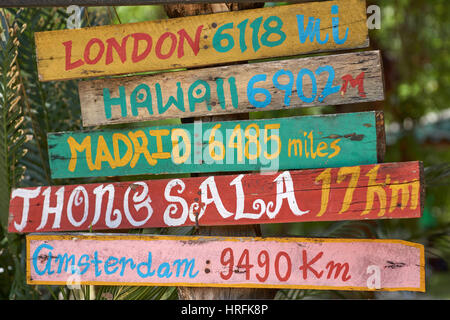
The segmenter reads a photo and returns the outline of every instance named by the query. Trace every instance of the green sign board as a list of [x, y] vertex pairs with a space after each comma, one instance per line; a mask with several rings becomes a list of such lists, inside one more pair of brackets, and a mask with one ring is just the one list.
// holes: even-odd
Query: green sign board
[[48, 135], [50, 165], [53, 178], [68, 178], [102, 176], [116, 176], [150, 174], [249, 171], [265, 170], [270, 171], [294, 169], [334, 167], [377, 163], [384, 156], [384, 129], [383, 114], [376, 112], [354, 113], [256, 120], [211, 122], [205, 123], [200, 122], [171, 126], [137, 127], [130, 129], [115, 129], [54, 133]]

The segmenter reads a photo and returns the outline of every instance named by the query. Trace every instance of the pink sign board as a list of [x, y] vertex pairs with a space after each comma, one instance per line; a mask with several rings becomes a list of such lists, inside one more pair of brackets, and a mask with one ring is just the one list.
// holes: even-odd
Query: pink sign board
[[424, 249], [422, 245], [399, 240], [333, 239], [301, 238], [234, 238], [186, 236], [163, 236], [112, 234], [32, 234], [27, 236], [27, 283], [32, 284], [62, 285], [72, 283], [99, 285], [176, 286], [283, 288], [341, 290], [425, 291], [424, 276]]

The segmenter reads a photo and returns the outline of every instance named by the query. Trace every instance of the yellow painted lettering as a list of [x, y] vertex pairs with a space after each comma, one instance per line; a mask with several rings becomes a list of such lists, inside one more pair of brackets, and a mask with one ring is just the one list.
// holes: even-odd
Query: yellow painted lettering
[[86, 162], [90, 171], [92, 171], [96, 169], [94, 164], [93, 163], [92, 159], [91, 146], [91, 137], [89, 136], [85, 137], [81, 144], [79, 144], [72, 136], [67, 139], [70, 148], [71, 154], [71, 158], [69, 162], [68, 170], [72, 172], [74, 172], [76, 167], [77, 161], [77, 152], [81, 152], [80, 153], [84, 151], [86, 155]]
[[304, 152], [306, 157], [309, 158], [310, 153], [309, 155], [309, 153], [307, 143], [308, 145], [307, 136], [307, 132], [304, 132], [304, 138], [305, 136], [304, 145]]
[[326, 142], [321, 141], [318, 145], [317, 149], [316, 152], [317, 150], [317, 155], [320, 157], [324, 157], [328, 155], [328, 152], [323, 152], [321, 151], [327, 149], [328, 146]]
[[102, 162], [106, 161], [107, 162], [109, 163], [112, 169], [116, 168], [116, 165], [114, 160], [109, 150], [105, 140], [103, 136], [101, 134], [98, 139], [97, 146], [97, 150], [95, 164], [95, 169], [97, 170], [101, 170], [102, 168]]
[[[416, 181], [408, 183], [401, 183], [395, 182], [391, 185], [389, 187], [392, 193], [391, 202], [389, 208], [389, 213], [390, 213], [400, 206], [400, 209], [403, 210], [407, 207], [409, 200], [410, 202], [410, 208], [414, 210], [417, 208], [419, 200], [420, 185], [420, 181]], [[401, 191], [401, 203], [398, 202], [399, 194]], [[409, 191], [411, 186], [411, 192]]]
[[[298, 153], [299, 157], [303, 156], [302, 155], [302, 141], [299, 139], [289, 139], [288, 144], [288, 157], [291, 157], [291, 153], [292, 145], [294, 148], [294, 154], [296, 157]], [[296, 151], [298, 150], [299, 152]]]
[[335, 151], [327, 157], [330, 159], [338, 155], [339, 154], [341, 149], [337, 144], [341, 139], [338, 139], [334, 141], [330, 144], [330, 147]]
[[[220, 141], [216, 139], [215, 134], [216, 136], [216, 132], [221, 126], [220, 122], [211, 129], [211, 133], [209, 139], [209, 143], [208, 148], [211, 158], [216, 161], [221, 161], [224, 159], [225, 155], [225, 148], [224, 144]], [[220, 153], [216, 153], [216, 148], [220, 149]]]
[[379, 202], [379, 208], [378, 216], [382, 216], [385, 214], [386, 206], [386, 193], [383, 188], [384, 183], [377, 183], [376, 181], [379, 165], [376, 165], [365, 175], [369, 178], [367, 190], [366, 205], [365, 210], [360, 215], [367, 215], [372, 210], [374, 201], [375, 195], [377, 195]]
[[354, 167], [343, 167], [339, 169], [337, 179], [337, 183], [343, 182], [345, 178], [349, 175], [351, 175], [344, 197], [342, 207], [338, 214], [346, 212], [349, 208], [352, 202], [353, 196], [354, 191], [357, 185], [360, 175], [360, 166]]
[[[125, 135], [121, 133], [114, 133], [112, 137], [113, 149], [114, 154], [115, 164], [117, 167], [121, 167], [126, 165], [131, 161], [133, 154], [133, 149], [132, 144], [129, 138]], [[121, 141], [125, 144], [127, 149], [125, 154], [121, 159], [120, 154], [119, 145], [119, 141]]]
[[[278, 131], [280, 127], [280, 123], [277, 123], [273, 124], [269, 124], [265, 125], [264, 130], [264, 142], [266, 146], [266, 150], [269, 149], [267, 145], [269, 141], [273, 140], [277, 142], [277, 151], [270, 154], [266, 151], [264, 151], [264, 157], [269, 160], [276, 159], [279, 155], [281, 151], [281, 140], [279, 136]], [[268, 135], [268, 130], [277, 130], [277, 134], [274, 134]]]
[[317, 158], [316, 157], [316, 153], [314, 151], [314, 139], [312, 131], [311, 131], [308, 136], [308, 137], [310, 140], [311, 157], [313, 159]]
[[[240, 124], [236, 125], [229, 139], [229, 145], [228, 143], [229, 148], [232, 148], [236, 149], [238, 162], [242, 162], [243, 158], [242, 134], [242, 132]], [[235, 140], [237, 141], [235, 143], [234, 139]]]
[[[188, 158], [189, 158], [191, 151], [191, 143], [188, 132], [186, 130], [179, 128], [177, 128], [172, 130], [171, 138], [172, 142], [172, 159], [175, 164], [180, 164], [185, 163]], [[183, 155], [180, 155], [179, 137], [180, 138], [181, 138], [183, 142], [185, 147], [185, 151]]]
[[321, 207], [319, 212], [316, 217], [318, 217], [322, 216], [325, 212], [327, 208], [329, 200], [331, 183], [331, 168], [326, 168], [315, 180], [316, 183], [320, 181], [322, 181], [321, 199]]
[[[260, 146], [258, 138], [260, 133], [259, 127], [256, 123], [252, 123], [246, 127], [244, 134], [246, 139], [248, 139], [248, 140], [245, 145], [245, 154], [246, 158], [250, 160], [254, 160], [258, 158], [260, 156], [261, 150], [261, 146]], [[252, 144], [256, 145], [256, 153], [252, 154], [250, 154], [250, 144]], [[251, 131], [252, 127], [254, 130], [253, 134]]]
[[170, 131], [166, 129], [161, 129], [157, 130], [150, 130], [150, 135], [156, 137], [157, 147], [157, 151], [156, 153], [152, 153], [152, 157], [155, 159], [170, 159], [171, 155], [169, 152], [163, 152], [163, 149], [162, 136], [168, 136], [170, 133]]
[[[153, 166], [157, 164], [157, 160], [153, 159], [148, 150], [148, 141], [146, 136], [144, 132], [140, 130], [139, 130], [135, 132], [134, 133], [130, 131], [128, 135], [133, 143], [134, 147], [134, 154], [132, 159], [130, 163], [130, 168], [134, 168], [137, 163], [139, 159], [141, 154], [143, 154], [147, 161], [149, 165]], [[141, 144], [137, 138], [141, 138], [142, 142]]]

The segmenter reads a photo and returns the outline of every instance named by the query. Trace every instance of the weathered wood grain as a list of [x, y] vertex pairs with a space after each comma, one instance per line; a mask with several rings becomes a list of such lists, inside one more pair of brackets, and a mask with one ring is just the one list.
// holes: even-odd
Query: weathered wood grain
[[343, 166], [375, 163], [385, 155], [378, 153], [384, 149], [377, 145], [386, 143], [378, 133], [384, 130], [384, 125], [375, 112], [354, 113], [240, 121], [200, 122], [169, 126], [137, 127], [126, 129], [110, 129], [48, 134], [49, 157], [52, 178], [66, 178], [147, 174], [246, 171], [262, 170], [266, 171]]
[[283, 288], [331, 290], [386, 291], [425, 291], [425, 262], [423, 245], [399, 240], [295, 238], [210, 237], [91, 234], [42, 234], [27, 236], [27, 284], [65, 285], [69, 281], [92, 285], [172, 286]]
[[[353, 53], [238, 65], [165, 73], [155, 75], [114, 78], [79, 82], [79, 88], [83, 125], [88, 126], [144, 121], [158, 119], [192, 117], [269, 110], [274, 110], [327, 105], [336, 105], [384, 100], [384, 89], [379, 50]], [[201, 89], [201, 94], [195, 94], [196, 89]], [[265, 80], [261, 80], [262, 74]]]
[[[197, 287], [177, 287], [178, 299], [185, 300], [230, 300], [253, 299], [274, 299], [276, 293], [276, 289], [238, 288]], [[186, 5], [181, 4], [169, 5], [164, 5], [165, 12], [167, 13], [168, 17], [173, 18], [203, 14], [254, 9], [263, 7], [262, 3], [233, 3], [229, 4], [223, 3], [198, 4]], [[228, 236], [249, 237], [262, 236], [261, 228], [259, 224], [250, 224], [248, 225], [211, 226], [196, 228], [196, 234], [200, 236]], [[238, 114], [233, 114], [214, 116], [207, 116], [187, 118], [181, 119], [181, 123], [190, 123], [198, 121], [209, 122], [239, 120], [249, 120], [249, 113], [240, 113]], [[191, 177], [207, 176], [207, 173], [193, 173]], [[215, 175], [222, 175], [225, 173], [215, 173]]]
[[268, 174], [247, 174], [125, 182], [14, 189], [11, 196], [9, 232], [26, 232], [130, 229], [141, 228], [189, 226], [216, 226], [317, 221], [416, 218], [421, 216], [424, 204], [423, 168], [421, 162], [405, 162], [384, 164], [296, 171], [286, 171]]
[[[364, 0], [341, 0], [335, 1], [317, 2], [239, 11], [155, 21], [77, 29], [42, 32], [35, 33], [39, 77], [41, 81], [59, 80], [172, 69], [201, 66], [308, 53], [368, 47], [368, 33]], [[338, 22], [333, 25], [332, 21]]]

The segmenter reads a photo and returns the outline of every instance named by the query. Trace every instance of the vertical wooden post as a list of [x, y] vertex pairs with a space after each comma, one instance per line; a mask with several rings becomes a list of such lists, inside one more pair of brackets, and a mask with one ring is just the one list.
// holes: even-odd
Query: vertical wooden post
[[[249, 299], [271, 299], [275, 296], [276, 290], [268, 289], [242, 288], [183, 287], [179, 287], [178, 292], [179, 298], [183, 300], [226, 300]], [[212, 4], [183, 4], [165, 5], [164, 7], [169, 18], [172, 18], [230, 11], [235, 11], [243, 9], [251, 9], [263, 7], [265, 3], [233, 3], [229, 4], [221, 3], [214, 3]], [[198, 230], [198, 235], [231, 236], [261, 236], [260, 225], [246, 225], [244, 226], [230, 226], [204, 227], [200, 226]], [[196, 121], [209, 122], [229, 120], [244, 120], [249, 119], [249, 113], [236, 114], [182, 119], [183, 123], [187, 123]], [[211, 174], [198, 174], [195, 176], [209, 175]]]

